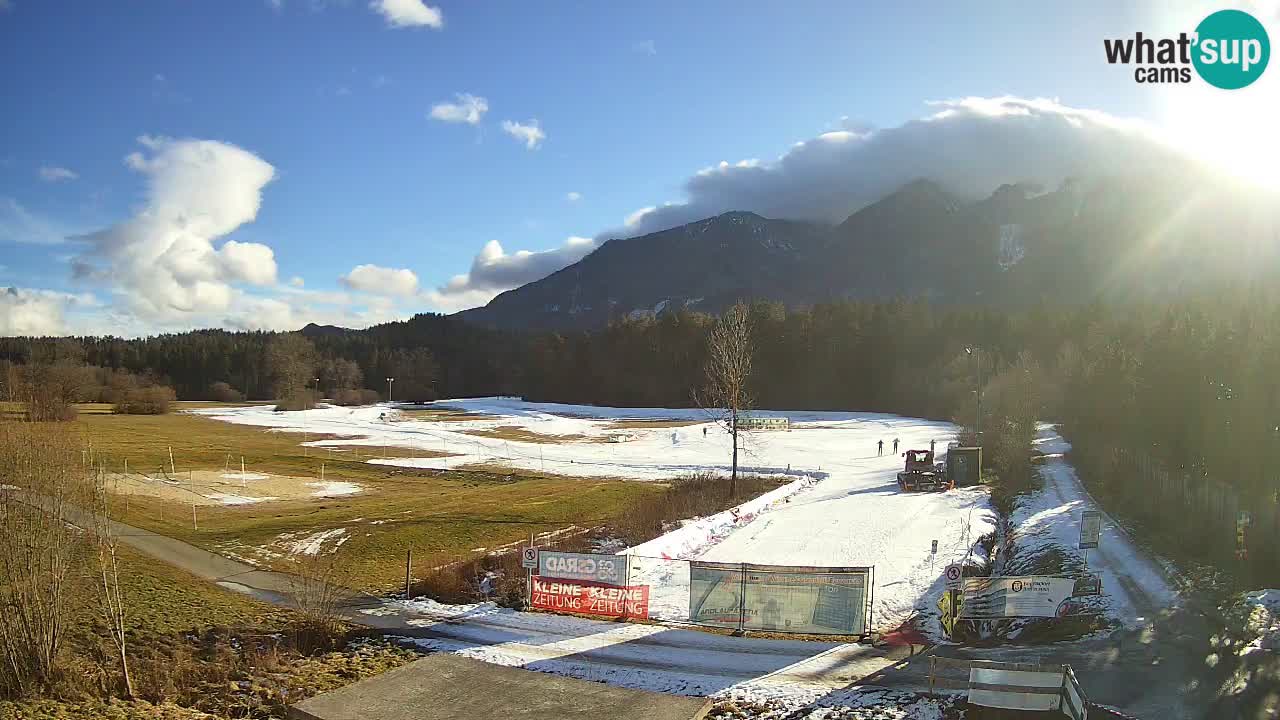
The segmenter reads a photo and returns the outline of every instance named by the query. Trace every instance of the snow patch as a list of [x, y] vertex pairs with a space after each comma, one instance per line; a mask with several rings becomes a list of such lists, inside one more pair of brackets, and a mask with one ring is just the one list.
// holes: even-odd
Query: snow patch
[[273, 496], [265, 497], [255, 497], [230, 494], [213, 493], [206, 497], [215, 500], [224, 505], [233, 506], [254, 504], [262, 502], [277, 500], [278, 498]]
[[[330, 552], [334, 552], [346, 539], [347, 528], [336, 528], [315, 533], [299, 540], [292, 540], [284, 544], [292, 554], [315, 555], [320, 553], [325, 543], [329, 541], [336, 541], [333, 548]], [[290, 534], [280, 536], [282, 540], [289, 540]]]
[[240, 481], [265, 480], [269, 478], [269, 476], [264, 474], [245, 472], [245, 473], [234, 472], [232, 473], [225, 473], [220, 476], [224, 479]]
[[312, 493], [312, 497], [334, 497], [350, 495], [359, 493], [363, 490], [362, 486], [348, 482], [329, 481], [325, 482], [314, 482], [306, 483], [307, 487], [319, 488], [320, 489]]
[[1238, 654], [1243, 655], [1266, 651], [1275, 652], [1280, 649], [1280, 589], [1265, 589], [1244, 594], [1244, 603], [1252, 609], [1248, 621], [1248, 629], [1251, 634], [1257, 633], [1257, 637], [1245, 646]]

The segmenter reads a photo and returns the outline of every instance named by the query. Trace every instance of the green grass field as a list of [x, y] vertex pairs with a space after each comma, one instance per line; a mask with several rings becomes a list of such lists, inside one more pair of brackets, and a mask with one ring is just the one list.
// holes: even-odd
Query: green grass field
[[[235, 470], [242, 454], [249, 471], [315, 477], [324, 461], [326, 480], [355, 482], [366, 488], [363, 493], [340, 498], [282, 501], [246, 506], [200, 507], [194, 529], [189, 505], [139, 496], [130, 496], [127, 513], [118, 498], [114, 514], [121, 521], [182, 539], [212, 550], [261, 559], [246, 551], [244, 546], [265, 546], [287, 533], [309, 533], [344, 527], [348, 537], [339, 552], [352, 584], [369, 591], [391, 590], [403, 582], [405, 550], [414, 550], [416, 568], [424, 569], [528, 538], [530, 533], [554, 530], [570, 525], [599, 525], [621, 515], [638, 500], [660, 490], [656, 484], [489, 472], [446, 472], [371, 465], [362, 459], [390, 454], [378, 448], [360, 448], [360, 455], [301, 448], [302, 435], [232, 424], [180, 412], [159, 416], [112, 415], [108, 406], [86, 406], [74, 424], [99, 463], [120, 471], [126, 458], [132, 472], [153, 472], [168, 465], [170, 447], [179, 476], [185, 470], [222, 470], [229, 460]], [[286, 559], [267, 559], [266, 563], [282, 569], [290, 567]]]

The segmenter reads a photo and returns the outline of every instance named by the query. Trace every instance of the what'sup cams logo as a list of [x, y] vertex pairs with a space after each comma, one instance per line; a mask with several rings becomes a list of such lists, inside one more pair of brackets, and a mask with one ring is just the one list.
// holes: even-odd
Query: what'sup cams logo
[[1269, 38], [1263, 25], [1249, 13], [1233, 9], [1215, 12], [1203, 19], [1192, 34], [1183, 32], [1176, 38], [1151, 38], [1138, 31], [1133, 38], [1103, 40], [1106, 57], [1109, 64], [1137, 65], [1133, 77], [1137, 83], [1189, 83], [1192, 79], [1192, 68], [1205, 82], [1222, 89], [1238, 89], [1248, 86], [1260, 77], [1268, 64], [1270, 52]]

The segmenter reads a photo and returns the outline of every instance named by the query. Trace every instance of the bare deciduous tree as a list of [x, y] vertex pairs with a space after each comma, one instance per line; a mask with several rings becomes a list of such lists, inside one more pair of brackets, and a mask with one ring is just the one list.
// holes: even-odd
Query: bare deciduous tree
[[106, 472], [104, 466], [94, 476], [94, 536], [97, 553], [99, 584], [102, 615], [120, 662], [123, 688], [126, 698], [133, 698], [134, 692], [127, 659], [126, 624], [126, 607], [120, 583], [120, 572], [117, 553], [117, 534], [109, 515], [109, 495], [106, 485]]
[[325, 554], [320, 551], [313, 554], [301, 554], [294, 557], [295, 568], [291, 578], [289, 594], [300, 616], [299, 621], [294, 623], [295, 643], [304, 652], [328, 648], [342, 629], [342, 609], [350, 598], [350, 591], [344, 588], [339, 571], [340, 566], [336, 554]]
[[[68, 615], [76, 564], [81, 555], [82, 531], [64, 520], [65, 514], [84, 500], [84, 472], [75, 438], [67, 431], [57, 427], [0, 421], [0, 524], [0, 651], [4, 668], [0, 675], [0, 691], [18, 696], [48, 683], [53, 677]], [[28, 504], [37, 497], [40, 508]]]
[[314, 346], [309, 339], [298, 333], [291, 332], [275, 335], [266, 347], [266, 364], [271, 377], [275, 397], [280, 400], [300, 400], [303, 406], [291, 409], [306, 409], [313, 404], [307, 396], [308, 385], [312, 383], [317, 362], [317, 356]]
[[730, 496], [735, 496], [737, 491], [739, 441], [742, 430], [739, 422], [743, 414], [751, 409], [752, 399], [746, 386], [751, 373], [753, 348], [749, 307], [740, 302], [723, 312], [709, 333], [705, 368], [706, 388], [698, 398], [699, 403], [717, 413], [717, 420], [731, 435], [733, 447]]

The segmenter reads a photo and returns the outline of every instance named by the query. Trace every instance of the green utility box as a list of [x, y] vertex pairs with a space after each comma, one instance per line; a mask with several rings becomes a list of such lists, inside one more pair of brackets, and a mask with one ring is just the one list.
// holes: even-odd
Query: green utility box
[[955, 486], [970, 486], [980, 484], [982, 447], [950, 447], [947, 453], [947, 475]]

